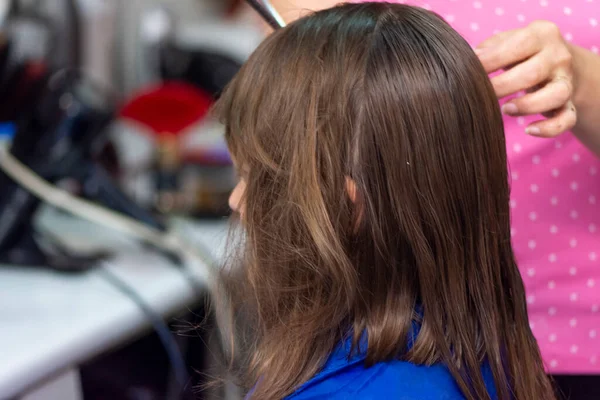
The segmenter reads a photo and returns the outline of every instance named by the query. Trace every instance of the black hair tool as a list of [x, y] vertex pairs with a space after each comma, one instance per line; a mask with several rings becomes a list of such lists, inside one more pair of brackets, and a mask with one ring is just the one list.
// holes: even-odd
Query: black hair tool
[[[122, 193], [95, 159], [106, 140], [107, 126], [113, 118], [115, 106], [113, 100], [99, 89], [74, 72], [63, 71], [46, 76], [36, 93], [29, 112], [21, 114], [17, 120], [15, 136], [9, 151], [11, 156], [33, 173], [48, 183], [55, 184], [65, 179], [75, 180], [80, 185], [80, 195], [106, 206], [157, 231], [166, 231], [165, 226], [153, 215], [139, 207]], [[59, 250], [50, 255], [39, 244], [40, 233], [36, 231], [32, 222], [41, 203], [37, 196], [4, 171], [0, 171], [0, 263], [22, 265], [44, 266], [65, 271], [85, 270], [97, 262], [98, 256], [84, 257], [70, 254], [57, 243], [52, 245]]]
[[247, 3], [275, 30], [285, 27], [285, 23], [283, 19], [271, 4], [269, 0], [247, 0]]

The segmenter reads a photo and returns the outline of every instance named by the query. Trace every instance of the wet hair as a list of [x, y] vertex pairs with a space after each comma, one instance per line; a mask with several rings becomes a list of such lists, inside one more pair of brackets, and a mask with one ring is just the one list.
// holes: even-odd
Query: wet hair
[[[243, 310], [251, 325], [251, 336], [245, 382], [256, 399], [278, 399], [290, 394], [319, 371], [337, 344], [352, 334], [355, 349], [362, 334], [367, 336], [366, 365], [396, 359], [422, 365], [445, 364], [467, 399], [490, 399], [480, 368], [485, 361], [490, 364], [499, 399], [554, 399], [554, 395], [543, 366], [536, 341], [529, 327], [524, 288], [511, 246], [507, 165], [502, 116], [490, 80], [469, 45], [437, 15], [419, 8], [389, 3], [346, 4], [309, 15], [270, 35], [254, 53], [222, 95], [217, 110], [226, 127], [226, 138], [232, 155], [244, 171], [244, 244], [238, 249], [242, 264], [230, 293], [235, 310]], [[415, 322], [421, 329], [411, 347], [408, 340]], [[348, 195], [348, 181], [356, 186], [356, 199]]]

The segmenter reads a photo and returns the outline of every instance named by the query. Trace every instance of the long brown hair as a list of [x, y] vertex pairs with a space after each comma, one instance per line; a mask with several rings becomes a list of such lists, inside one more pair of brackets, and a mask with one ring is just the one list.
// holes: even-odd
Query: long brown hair
[[[445, 363], [467, 399], [489, 399], [481, 370], [482, 363], [489, 362], [500, 399], [550, 399], [555, 398], [529, 325], [523, 283], [515, 262], [510, 241], [509, 189], [502, 117], [490, 81], [468, 44], [437, 15], [418, 8], [388, 3], [345, 4], [307, 16], [270, 35], [251, 57], [221, 97], [218, 111], [226, 126], [226, 137], [235, 162], [244, 168], [245, 187], [243, 223], [245, 234], [241, 255], [244, 266], [231, 293], [234, 304], [252, 316], [252, 347], [245, 381], [256, 399], [284, 398], [317, 373], [338, 342], [353, 333], [355, 347], [361, 334], [367, 335], [366, 365], [397, 359], [419, 364]], [[413, 321], [421, 326], [413, 347], [406, 345]], [[356, 200], [348, 194], [348, 181], [356, 183]]]

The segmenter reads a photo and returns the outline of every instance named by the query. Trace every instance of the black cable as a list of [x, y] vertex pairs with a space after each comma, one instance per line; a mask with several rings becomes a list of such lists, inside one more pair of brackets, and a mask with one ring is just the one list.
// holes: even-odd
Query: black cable
[[169, 327], [158, 313], [154, 311], [132, 287], [106, 268], [100, 267], [100, 274], [108, 282], [131, 300], [135, 304], [151, 323], [161, 342], [166, 352], [174, 372], [175, 378], [180, 386], [180, 394], [186, 393], [186, 387], [189, 381], [189, 376], [186, 364], [179, 348]]
[[82, 68], [82, 37], [83, 31], [81, 25], [81, 15], [79, 7], [75, 0], [68, 0], [66, 5], [67, 16], [69, 23], [70, 32], [68, 32], [71, 41], [69, 51], [69, 66], [75, 68]]

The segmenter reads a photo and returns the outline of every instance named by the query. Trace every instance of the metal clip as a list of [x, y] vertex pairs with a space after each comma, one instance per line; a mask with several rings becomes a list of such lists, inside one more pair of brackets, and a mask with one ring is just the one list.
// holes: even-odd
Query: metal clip
[[286, 23], [277, 11], [272, 5], [269, 0], [247, 0], [247, 2], [254, 10], [258, 12], [261, 17], [273, 28], [277, 30], [286, 26]]

